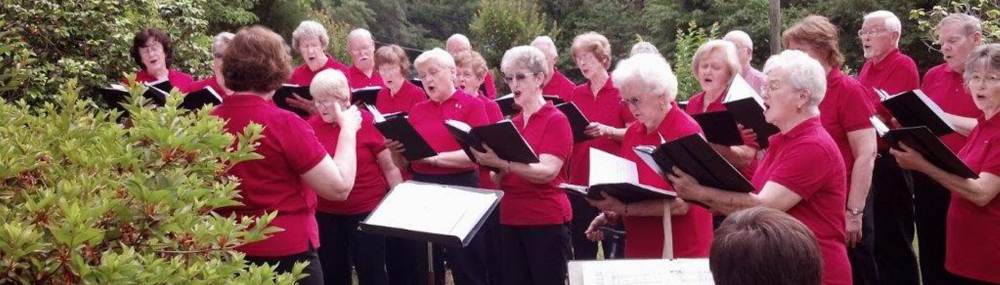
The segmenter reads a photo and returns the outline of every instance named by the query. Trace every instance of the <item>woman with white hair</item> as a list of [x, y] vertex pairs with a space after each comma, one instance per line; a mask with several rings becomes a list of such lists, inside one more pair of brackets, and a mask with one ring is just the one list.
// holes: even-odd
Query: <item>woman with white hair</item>
[[[487, 124], [486, 112], [481, 102], [455, 86], [456, 66], [453, 57], [443, 50], [436, 48], [421, 54], [415, 60], [415, 65], [429, 100], [418, 103], [410, 110], [408, 120], [420, 135], [439, 154], [421, 160], [409, 162], [413, 181], [472, 187], [480, 187], [478, 168], [462, 149], [460, 145], [450, 134], [443, 123], [447, 120], [461, 121], [473, 127]], [[485, 258], [486, 243], [484, 239], [474, 239], [466, 248], [446, 247], [448, 263], [451, 267], [456, 284], [484, 284], [488, 277]], [[422, 242], [409, 241], [408, 250], [412, 251], [412, 271], [408, 282], [419, 282], [426, 281], [423, 275], [427, 267], [426, 243]], [[401, 154], [405, 147], [398, 141], [387, 139], [387, 147], [394, 152], [394, 158], [398, 164], [405, 164]], [[434, 271], [441, 274], [438, 281], [443, 282], [443, 272]], [[392, 284], [400, 284], [393, 280]]]
[[[287, 83], [305, 86], [310, 85], [314, 77], [320, 72], [327, 69], [335, 69], [340, 71], [347, 76], [350, 81], [350, 71], [347, 66], [341, 63], [326, 51], [329, 45], [329, 36], [326, 29], [319, 23], [314, 21], [304, 21], [292, 32], [292, 49], [300, 54], [304, 63], [293, 70]], [[318, 113], [313, 103], [294, 94], [293, 97], [288, 99], [288, 103], [292, 106], [305, 110], [312, 114]]]
[[232, 94], [232, 91], [225, 87], [224, 78], [222, 74], [222, 61], [223, 53], [228, 45], [236, 35], [229, 32], [221, 32], [215, 36], [211, 45], [211, 51], [213, 59], [212, 64], [213, 75], [200, 81], [197, 81], [190, 85], [185, 92], [195, 92], [210, 86], [219, 95], [224, 97]]
[[821, 123], [819, 105], [824, 99], [826, 92], [826, 72], [820, 64], [805, 53], [795, 50], [787, 50], [770, 58], [765, 65], [764, 71], [768, 79], [763, 95], [767, 108], [764, 114], [767, 121], [779, 128], [780, 132], [770, 138], [770, 147], [764, 156], [751, 183], [758, 191], [754, 193], [733, 192], [701, 185], [692, 177], [675, 167], [668, 177], [680, 197], [687, 200], [699, 201], [724, 214], [729, 214], [739, 210], [759, 206], [769, 207], [786, 212], [805, 224], [817, 237], [823, 260], [823, 284], [852, 284], [851, 269], [844, 242], [845, 236], [845, 216], [843, 210], [847, 193], [846, 167], [836, 144]]
[[[702, 91], [694, 95], [689, 100], [685, 111], [692, 116], [705, 113], [726, 111], [727, 109], [723, 102], [727, 90], [735, 76], [740, 76], [742, 70], [736, 50], [736, 46], [730, 42], [722, 40], [712, 40], [700, 46], [695, 53], [692, 60], [692, 72], [697, 80]], [[755, 140], [744, 138], [744, 145], [727, 146], [710, 143], [712, 147], [741, 172], [747, 179], [751, 179], [755, 170], [758, 146]]]
[[567, 271], [567, 262], [571, 256], [568, 228], [566, 224], [570, 221], [569, 202], [566, 195], [558, 186], [563, 180], [561, 170], [573, 147], [573, 136], [567, 117], [550, 102], [543, 99], [542, 88], [549, 69], [542, 52], [536, 48], [528, 46], [518, 46], [505, 52], [501, 65], [505, 80], [514, 95], [515, 104], [521, 105], [521, 112], [511, 119], [516, 128], [539, 157], [540, 162], [528, 164], [502, 160], [490, 149], [484, 145], [486, 152], [473, 151], [480, 165], [502, 169], [495, 177], [505, 194], [499, 205], [501, 230], [500, 231], [502, 253], [501, 284], [564, 284]]
[[[636, 163], [639, 173], [639, 182], [644, 184], [663, 189], [672, 189], [665, 179], [643, 162], [634, 151], [634, 147], [642, 145], [659, 145], [663, 140], [670, 141], [694, 134], [703, 134], [701, 127], [676, 104], [677, 80], [669, 64], [659, 55], [646, 53], [636, 55], [619, 63], [612, 76], [621, 91], [622, 100], [637, 120], [625, 133], [620, 152], [621, 156]], [[701, 207], [691, 207], [681, 199], [665, 200], [654, 200], [632, 203], [625, 203], [606, 195], [604, 200], [587, 200], [594, 206], [621, 218], [628, 235], [625, 250], [625, 258], [663, 258], [664, 245], [663, 208], [665, 203], [670, 206], [673, 242], [673, 257], [678, 258], [703, 258], [708, 256], [713, 234], [711, 213]], [[606, 225], [613, 218], [606, 214], [601, 214], [594, 219], [586, 233], [589, 238], [596, 240], [604, 237], [596, 227]]]
[[[352, 269], [357, 275], [358, 283], [364, 285], [388, 284], [385, 261], [386, 248], [384, 236], [362, 232], [358, 228], [359, 223], [367, 218], [384, 197], [387, 191], [402, 181], [399, 171], [392, 160], [390, 151], [386, 149], [383, 136], [374, 128], [373, 115], [361, 109], [361, 126], [356, 135], [356, 177], [350, 193], [345, 201], [333, 201], [320, 197], [317, 202], [316, 220], [318, 225], [321, 246], [318, 251], [324, 274], [326, 284], [351, 285]], [[320, 142], [329, 153], [336, 154], [341, 126], [338, 118], [333, 112], [334, 104], [346, 110], [350, 107], [351, 94], [348, 81], [339, 70], [324, 70], [315, 77], [309, 89], [319, 114], [307, 120]]]

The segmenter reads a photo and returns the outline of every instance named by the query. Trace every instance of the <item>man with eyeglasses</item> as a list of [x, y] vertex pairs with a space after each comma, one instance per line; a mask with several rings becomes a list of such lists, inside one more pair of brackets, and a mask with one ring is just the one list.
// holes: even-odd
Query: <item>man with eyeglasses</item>
[[[873, 253], [878, 269], [864, 267], [864, 264], [855, 264], [855, 276], [864, 277], [877, 273], [877, 277], [884, 284], [919, 284], [918, 271], [916, 258], [912, 246], [914, 234], [914, 216], [912, 176], [909, 171], [901, 169], [893, 156], [889, 154], [889, 147], [884, 141], [878, 140], [878, 151], [872, 177], [872, 190], [867, 205], [875, 209], [864, 209], [861, 229], [862, 241], [851, 253]], [[919, 73], [913, 60], [898, 49], [898, 44], [901, 34], [901, 21], [891, 12], [882, 10], [870, 13], [864, 17], [862, 28], [858, 32], [866, 60], [857, 79], [867, 90], [873, 106], [882, 121], [891, 123], [892, 115], [880, 103], [878, 96], [873, 90], [878, 89], [891, 94], [897, 94], [919, 88]]]

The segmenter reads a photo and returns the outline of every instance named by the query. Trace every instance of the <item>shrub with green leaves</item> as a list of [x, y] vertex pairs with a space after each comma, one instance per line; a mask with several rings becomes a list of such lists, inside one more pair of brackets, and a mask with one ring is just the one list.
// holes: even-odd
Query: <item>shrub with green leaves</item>
[[536, 3], [529, 1], [507, 0], [483, 0], [469, 26], [475, 49], [480, 51], [494, 75], [494, 80], [498, 89], [506, 90], [507, 86], [503, 82], [499, 72], [499, 66], [505, 52], [512, 47], [529, 44], [536, 36], [548, 35], [554, 38], [558, 36], [559, 30], [540, 9]]
[[707, 30], [703, 27], [699, 27], [694, 21], [690, 21], [686, 30], [678, 29], [677, 34], [676, 50], [673, 60], [671, 63], [678, 80], [678, 92], [676, 100], [681, 101], [686, 100], [691, 96], [702, 90], [693, 73], [691, 66], [694, 54], [701, 45], [718, 36], [719, 32], [718, 24], [714, 24]]
[[[223, 121], [208, 114], [208, 107], [193, 113], [176, 109], [181, 96], [173, 93], [165, 107], [152, 109], [133, 102], [127, 105], [131, 127], [126, 128], [115, 122], [119, 112], [92, 109], [93, 103], [80, 98], [77, 82], [71, 79], [53, 101], [33, 109], [23, 102], [0, 102], [0, 171], [0, 284], [290, 284], [302, 276], [303, 263], [290, 274], [276, 274], [273, 267], [245, 265], [242, 254], [233, 249], [239, 245], [264, 239], [265, 235], [281, 229], [267, 227], [275, 212], [257, 219], [219, 216], [212, 209], [236, 204], [238, 179], [225, 175], [229, 166], [237, 162], [260, 158], [253, 150], [263, 128], [258, 125], [248, 126], [238, 138], [223, 132]], [[144, 88], [136, 84], [132, 91], [132, 101], [140, 100]]]

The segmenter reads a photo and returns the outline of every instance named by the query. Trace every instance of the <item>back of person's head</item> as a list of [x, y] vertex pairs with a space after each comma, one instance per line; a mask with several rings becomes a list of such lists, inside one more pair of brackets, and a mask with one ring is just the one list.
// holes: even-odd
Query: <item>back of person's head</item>
[[223, 62], [222, 71], [226, 87], [236, 92], [250, 91], [264, 93], [277, 90], [290, 74], [290, 57], [286, 51], [284, 42], [281, 36], [262, 26], [251, 26], [253, 27], [242, 28], [236, 35], [223, 54]]
[[716, 230], [709, 257], [710, 266], [716, 285], [819, 285], [822, 281], [822, 260], [817, 241], [812, 231], [799, 221], [783, 212], [769, 208], [757, 207], [736, 212], [727, 217], [720, 227]]

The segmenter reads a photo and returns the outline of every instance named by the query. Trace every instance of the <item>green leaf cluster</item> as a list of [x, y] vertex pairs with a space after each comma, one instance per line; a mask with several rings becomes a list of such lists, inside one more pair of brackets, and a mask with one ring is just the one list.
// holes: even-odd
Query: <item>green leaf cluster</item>
[[531, 40], [540, 35], [549, 35], [555, 38], [559, 33], [559, 28], [542, 12], [537, 4], [529, 1], [511, 0], [483, 0], [470, 24], [471, 37], [477, 49], [487, 61], [488, 66], [492, 67], [496, 85], [502, 89], [507, 87], [503, 83], [498, 69], [504, 53], [509, 49], [516, 46], [529, 44]]

